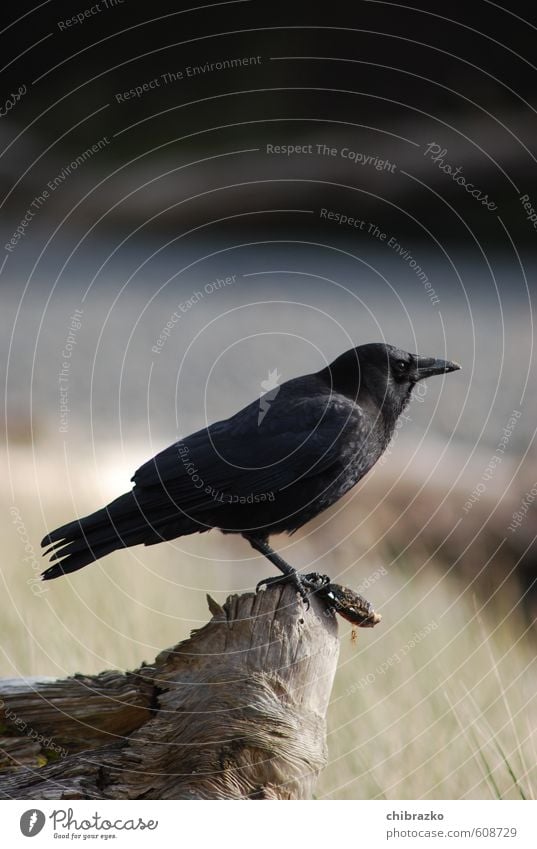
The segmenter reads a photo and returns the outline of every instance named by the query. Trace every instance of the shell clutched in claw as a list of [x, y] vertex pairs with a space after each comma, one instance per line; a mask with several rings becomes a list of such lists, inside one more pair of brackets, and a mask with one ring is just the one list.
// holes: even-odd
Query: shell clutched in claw
[[314, 591], [330, 608], [356, 627], [373, 627], [381, 621], [381, 615], [375, 612], [371, 604], [361, 596], [349, 588], [330, 581], [328, 577], [315, 573], [305, 576], [305, 581]]

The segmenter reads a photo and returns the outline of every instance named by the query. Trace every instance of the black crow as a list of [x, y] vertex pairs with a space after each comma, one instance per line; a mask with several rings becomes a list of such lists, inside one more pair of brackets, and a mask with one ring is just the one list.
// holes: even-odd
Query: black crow
[[457, 370], [457, 363], [410, 354], [387, 344], [371, 343], [349, 350], [320, 371], [288, 381], [270, 391], [229, 418], [213, 424], [173, 444], [140, 467], [132, 479], [135, 487], [95, 513], [59, 527], [42, 539], [53, 564], [42, 574], [45, 580], [73, 572], [115, 550], [139, 544], [151, 545], [192, 533], [218, 529], [226, 533], [238, 533], [267, 558], [305, 595], [305, 585], [296, 571], [273, 551], [268, 542], [270, 535], [283, 532], [292, 533], [343, 497], [372, 467], [388, 445], [398, 417], [408, 404], [415, 383], [424, 378]]

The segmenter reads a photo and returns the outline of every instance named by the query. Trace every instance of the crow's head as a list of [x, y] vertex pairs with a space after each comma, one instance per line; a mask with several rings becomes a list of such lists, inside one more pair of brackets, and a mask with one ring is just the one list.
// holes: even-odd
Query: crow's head
[[412, 389], [417, 382], [427, 377], [448, 373], [461, 368], [457, 363], [433, 357], [425, 357], [407, 352], [390, 345], [382, 343], [371, 343], [354, 348], [337, 358], [325, 371], [329, 377], [333, 389], [366, 405], [371, 402], [385, 413], [397, 417], [408, 403]]

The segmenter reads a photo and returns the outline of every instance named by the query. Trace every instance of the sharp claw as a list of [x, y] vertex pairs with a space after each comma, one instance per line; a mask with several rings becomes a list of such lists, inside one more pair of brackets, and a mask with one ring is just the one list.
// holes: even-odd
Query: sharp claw
[[306, 575], [302, 578], [303, 582], [312, 592], [320, 590], [324, 587], [331, 583], [331, 579], [327, 575], [323, 575], [319, 573], [315, 572]]
[[279, 576], [275, 577], [270, 577], [259, 581], [256, 586], [256, 594], [262, 586], [268, 587], [274, 584], [280, 584], [285, 580], [285, 576]]
[[309, 599], [309, 595], [304, 586], [300, 585], [297, 589], [297, 594], [300, 595], [307, 610], [309, 610], [311, 606]]
[[317, 587], [315, 584], [310, 582], [311, 575], [304, 578], [297, 573], [292, 574], [266, 578], [259, 581], [255, 588], [257, 593], [262, 586], [268, 587], [274, 585], [280, 585], [283, 583], [292, 583], [296, 590], [297, 594], [299, 594], [304, 602], [306, 609], [310, 608], [309, 594], [308, 589], [313, 590]]
[[307, 588], [307, 584], [302, 577], [302, 576], [296, 573], [289, 578], [294, 585], [297, 593], [302, 599], [305, 605], [307, 610], [310, 608], [309, 594]]

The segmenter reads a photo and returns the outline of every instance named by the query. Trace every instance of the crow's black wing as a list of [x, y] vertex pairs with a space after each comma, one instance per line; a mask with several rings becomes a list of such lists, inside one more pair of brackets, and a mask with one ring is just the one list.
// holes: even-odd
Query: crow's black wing
[[330, 468], [339, 458], [339, 439], [348, 426], [359, 429], [361, 418], [359, 408], [340, 396], [278, 398], [278, 409], [269, 408], [260, 423], [258, 400], [229, 419], [211, 425], [174, 444], [140, 467], [132, 479], [142, 502], [151, 501], [151, 509], [155, 508], [160, 501], [170, 503], [170, 498], [179, 508], [188, 507], [188, 512], [214, 508], [217, 495], [247, 496], [279, 492], [302, 479], [308, 479]]

